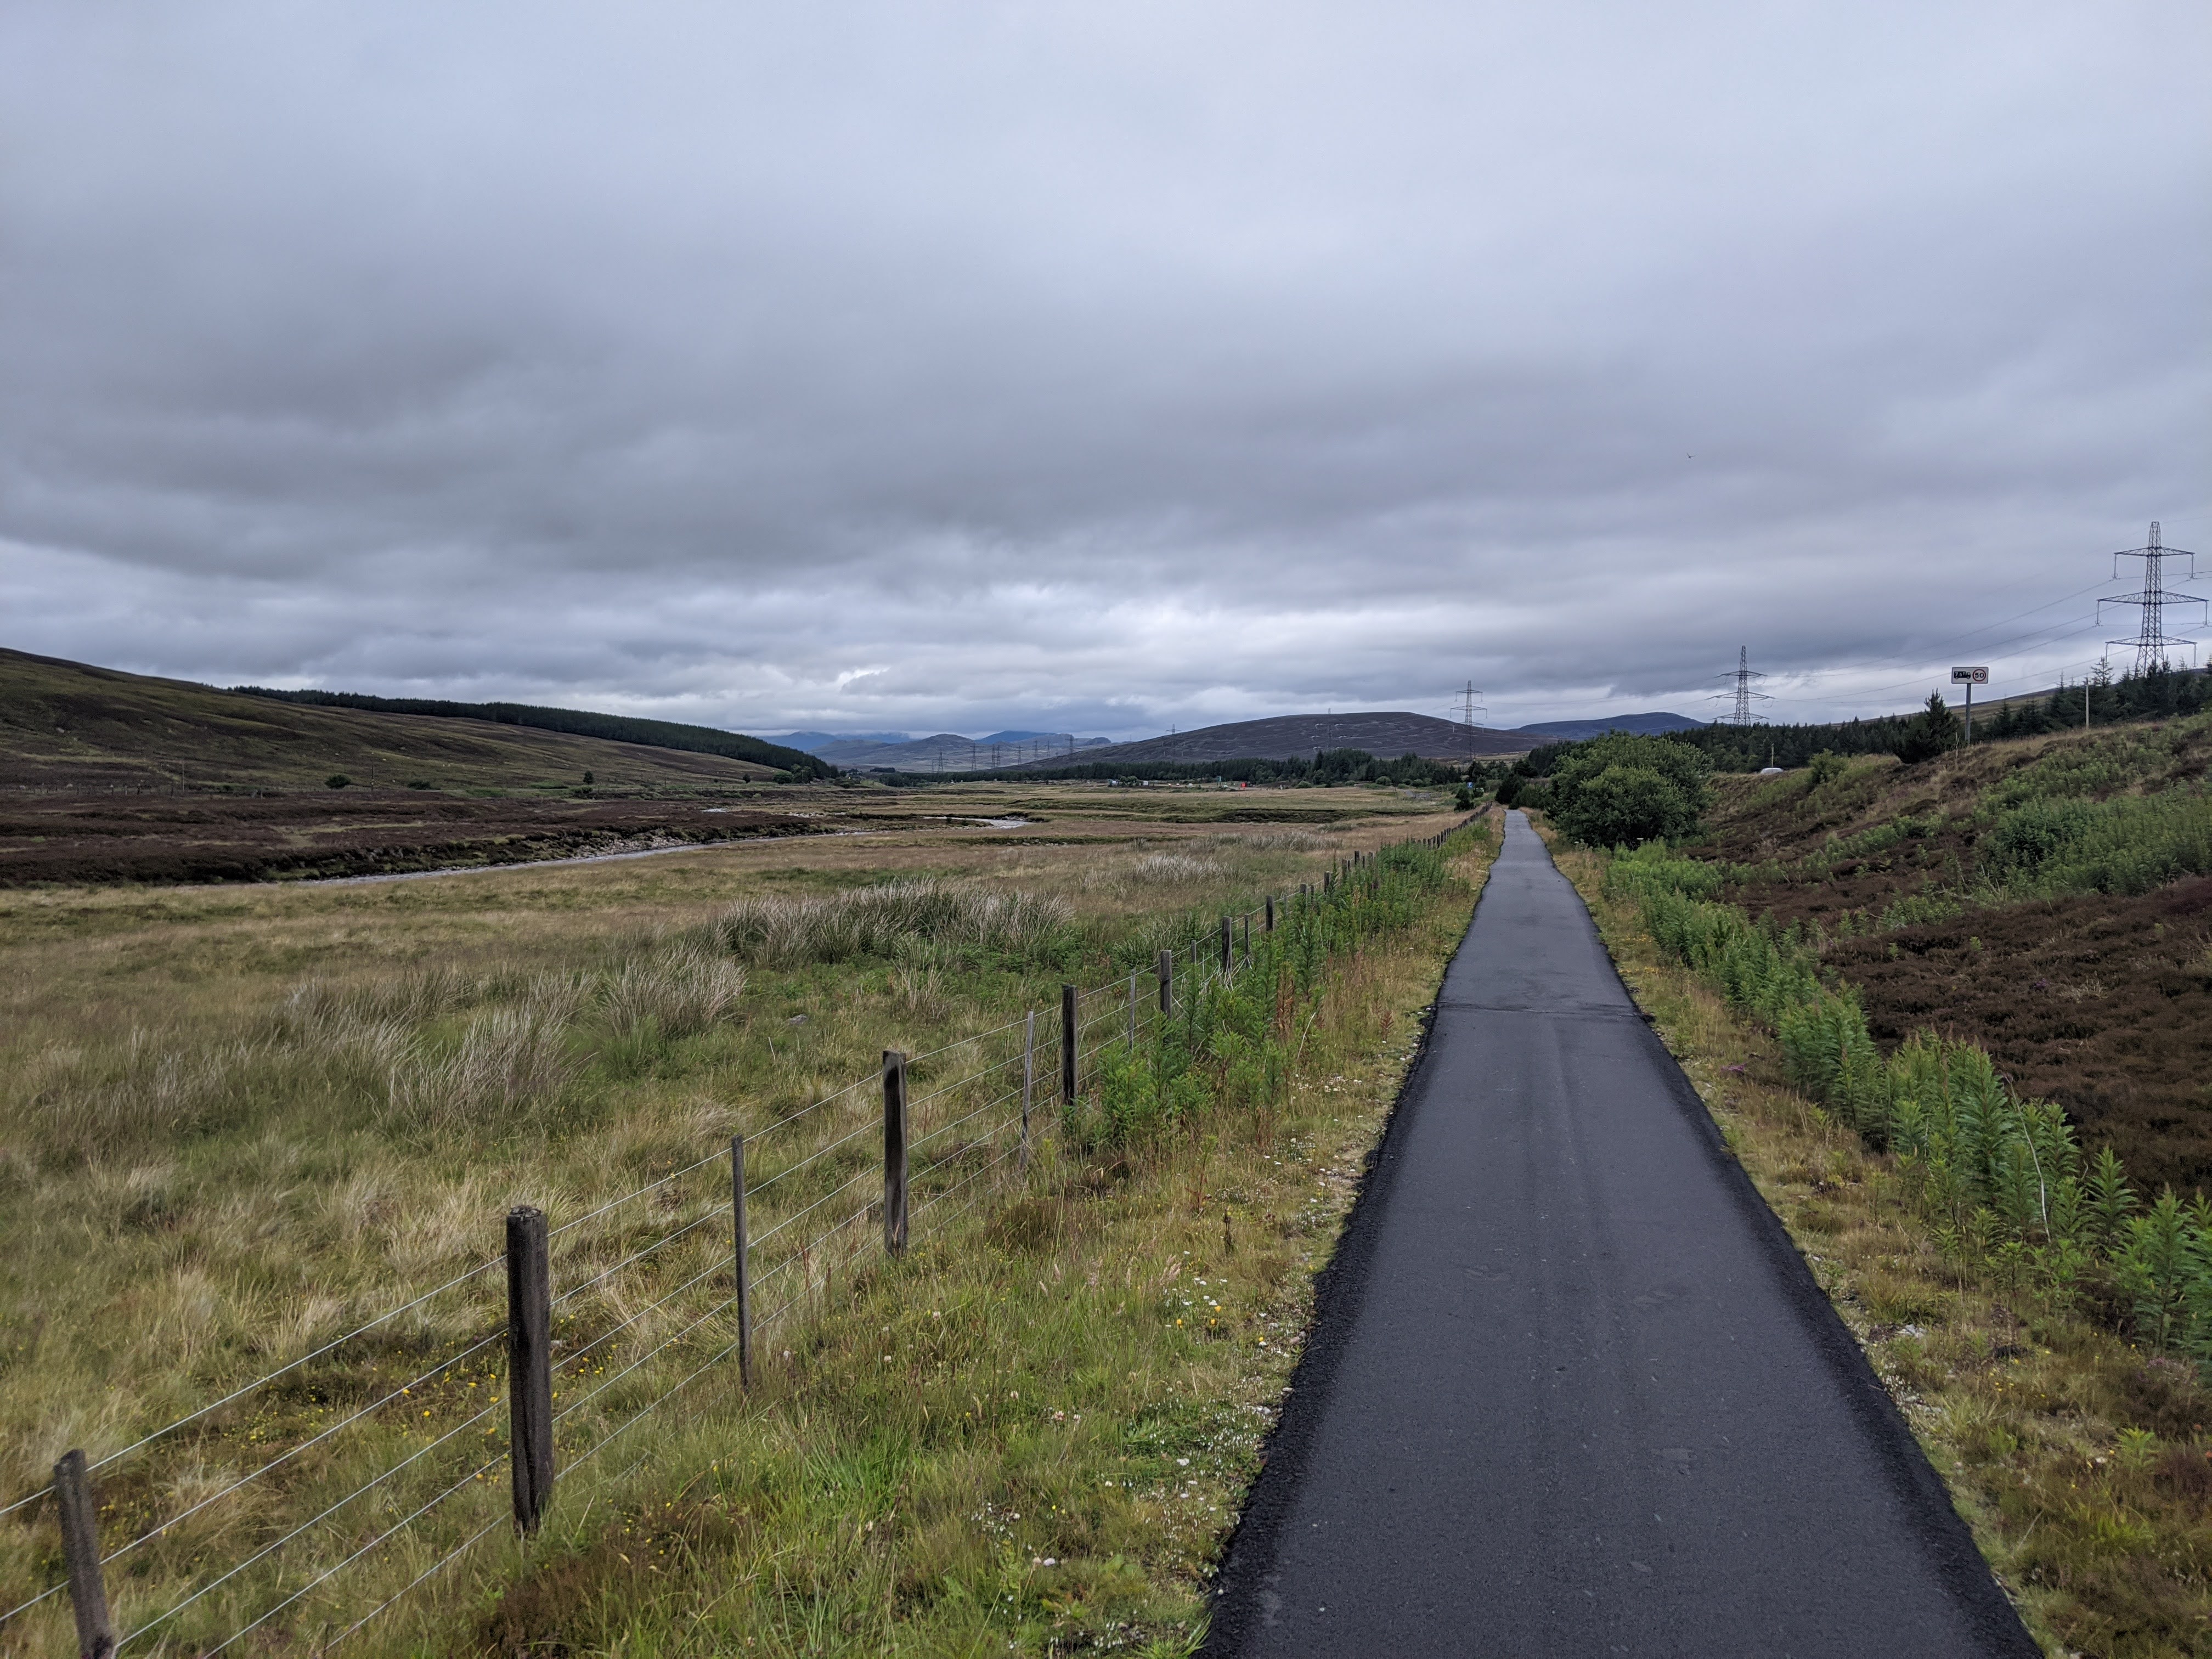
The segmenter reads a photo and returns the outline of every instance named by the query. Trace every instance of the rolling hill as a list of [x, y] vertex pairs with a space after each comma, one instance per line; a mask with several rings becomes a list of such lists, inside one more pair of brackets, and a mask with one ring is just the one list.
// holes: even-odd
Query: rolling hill
[[1614, 731], [1640, 735], [1656, 735], [1703, 727], [1711, 722], [1670, 713], [1656, 711], [1596, 719], [1561, 720], [1532, 723], [1516, 729], [1520, 732], [1534, 737], [1545, 743], [1579, 741]]
[[[1285, 716], [1225, 724], [1128, 743], [1078, 749], [1075, 757], [1085, 763], [1164, 763], [1190, 764], [1243, 758], [1280, 759], [1332, 749], [1358, 749], [1377, 757], [1394, 758], [1409, 752], [1428, 758], [1458, 760], [1516, 756], [1525, 753], [1538, 741], [1517, 733], [1477, 727], [1410, 712]], [[1069, 757], [1063, 752], [1038, 763], [1065, 764]]]
[[268, 697], [0, 649], [0, 786], [46, 791], [319, 790], [333, 774], [369, 787], [573, 791], [590, 771], [597, 788], [616, 792], [697, 793], [774, 780], [780, 769], [758, 761], [483, 719], [396, 712]]

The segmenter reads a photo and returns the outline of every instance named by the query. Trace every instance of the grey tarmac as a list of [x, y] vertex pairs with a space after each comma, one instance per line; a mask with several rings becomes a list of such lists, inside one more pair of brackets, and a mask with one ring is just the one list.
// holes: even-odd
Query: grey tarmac
[[1627, 996], [1582, 902], [1516, 812], [1474, 921], [1444, 979], [1429, 1034], [1321, 1291], [1316, 1326], [1218, 1585], [1209, 1653], [1278, 1659], [1304, 1656], [1757, 1656], [1759, 1659], [1964, 1659], [2039, 1652], [1980, 1557], [1937, 1477], [1784, 1231], [1732, 1158], [1692, 1086]]

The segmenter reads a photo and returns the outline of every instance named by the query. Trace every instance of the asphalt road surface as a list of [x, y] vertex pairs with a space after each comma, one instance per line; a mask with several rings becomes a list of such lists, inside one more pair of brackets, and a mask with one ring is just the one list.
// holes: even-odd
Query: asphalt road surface
[[1317, 1326], [1223, 1574], [1210, 1652], [1227, 1656], [1741, 1656], [1955, 1659], [2038, 1652], [1990, 1576], [1936, 1478], [1784, 1231], [1730, 1158], [1697, 1096], [1626, 994], [1581, 902], [1516, 813], [1469, 933], [1445, 979], [1431, 1034], [1322, 1291]]

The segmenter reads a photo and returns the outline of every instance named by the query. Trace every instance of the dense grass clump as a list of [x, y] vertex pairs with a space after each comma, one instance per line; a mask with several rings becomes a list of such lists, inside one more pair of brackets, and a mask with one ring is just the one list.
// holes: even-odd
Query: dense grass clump
[[780, 968], [895, 954], [902, 941], [921, 940], [1001, 951], [1018, 958], [1042, 952], [1069, 923], [1073, 913], [1066, 902], [1056, 896], [990, 891], [939, 880], [903, 880], [827, 896], [767, 896], [744, 898], [726, 911], [719, 929], [729, 949], [747, 960]]

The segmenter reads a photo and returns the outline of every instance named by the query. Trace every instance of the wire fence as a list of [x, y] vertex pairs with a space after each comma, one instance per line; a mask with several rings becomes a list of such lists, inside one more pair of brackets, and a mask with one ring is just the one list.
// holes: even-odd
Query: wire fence
[[[54, 1483], [0, 1508], [27, 1528], [58, 1510], [64, 1549], [32, 1552], [51, 1581], [0, 1614], [0, 1640], [15, 1648], [17, 1620], [69, 1590], [87, 1652], [104, 1632], [113, 1650], [222, 1652], [279, 1620], [327, 1650], [361, 1632], [502, 1528], [536, 1524], [497, 1478], [531, 1431], [522, 1419], [517, 1266], [513, 1255], [489, 1258], [91, 1463], [64, 1458]], [[1158, 964], [1085, 989], [1066, 987], [1061, 1002], [913, 1057], [888, 1054], [881, 1074], [856, 1079], [777, 1121], [541, 1233], [562, 1288], [544, 1296], [544, 1431], [562, 1474], [572, 1477], [705, 1380], [744, 1369], [752, 1352], [792, 1337], [872, 1252], [907, 1248], [910, 1224], [939, 1232], [1024, 1170], [1054, 1121], [1097, 1088], [1108, 1052], [1147, 1042], [1189, 999], [1243, 971], [1279, 913], [1273, 898], [1161, 953]], [[109, 1509], [130, 1535], [101, 1551], [88, 1478], [137, 1496]], [[141, 1569], [157, 1540], [207, 1568], [196, 1584]], [[398, 1588], [349, 1619], [349, 1583], [378, 1561]], [[1356, 854], [1295, 905], [1340, 895], [1358, 872]], [[240, 1440], [282, 1445], [252, 1467], [231, 1465]], [[124, 1620], [110, 1621], [105, 1585], [112, 1577], [124, 1587]], [[72, 1502], [94, 1520], [73, 1528]]]

